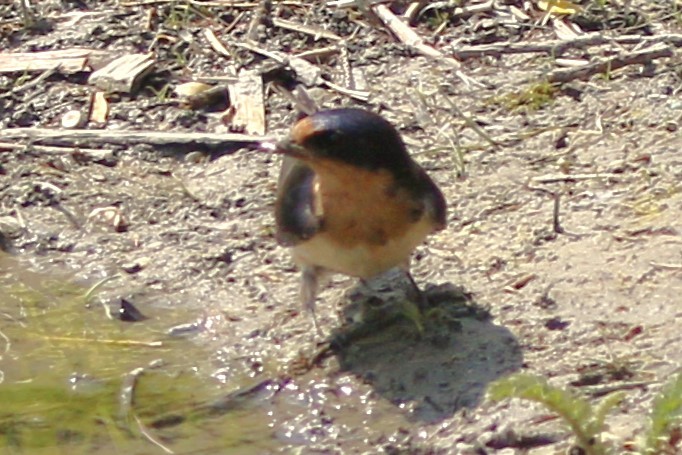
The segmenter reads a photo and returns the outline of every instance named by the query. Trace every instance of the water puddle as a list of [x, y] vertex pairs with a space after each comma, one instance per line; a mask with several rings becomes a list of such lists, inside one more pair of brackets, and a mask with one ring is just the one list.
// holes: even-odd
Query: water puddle
[[163, 317], [147, 314], [151, 318], [140, 324], [106, 318], [102, 305], [89, 303], [86, 288], [72, 284], [67, 277], [48, 276], [27, 271], [9, 256], [0, 256], [0, 423], [0, 452], [42, 454], [77, 453], [214, 453], [218, 452], [261, 453], [275, 446], [265, 412], [254, 403], [264, 403], [258, 396], [268, 395], [268, 384], [244, 383], [228, 386], [211, 379], [208, 364], [202, 370], [201, 360], [210, 356], [206, 349], [186, 339], [167, 336], [169, 321], [182, 321], [192, 317], [181, 310], [163, 310]]

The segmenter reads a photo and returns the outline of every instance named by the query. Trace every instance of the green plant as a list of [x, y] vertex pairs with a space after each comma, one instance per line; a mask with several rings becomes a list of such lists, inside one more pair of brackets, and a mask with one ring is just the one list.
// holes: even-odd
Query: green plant
[[682, 373], [680, 373], [664, 387], [662, 392], [655, 398], [650, 418], [650, 426], [645, 436], [642, 453], [648, 455], [670, 453], [677, 453], [675, 450], [675, 438], [679, 438], [680, 427], [682, 426]]
[[518, 374], [503, 379], [492, 384], [488, 390], [490, 398], [497, 401], [507, 398], [519, 398], [539, 402], [557, 414], [568, 424], [575, 435], [579, 446], [589, 455], [601, 455], [607, 453], [606, 448], [600, 438], [600, 434], [603, 430], [604, 419], [609, 410], [621, 401], [623, 397], [623, 393], [615, 393], [608, 396], [595, 408], [586, 400], [569, 391], [550, 385], [544, 378], [523, 374]]
[[[495, 401], [511, 398], [519, 398], [540, 403], [555, 413], [568, 424], [576, 438], [578, 446], [588, 455], [602, 455], [617, 453], [601, 440], [606, 416], [626, 395], [621, 391], [608, 395], [595, 405], [573, 392], [550, 385], [544, 378], [526, 374], [517, 374], [499, 380], [491, 384], [488, 389], [489, 398]], [[682, 372], [666, 385], [654, 402], [650, 418], [651, 423], [641, 443], [639, 453], [646, 455], [675, 453], [675, 447], [680, 438], [680, 426], [682, 422]]]
[[517, 111], [534, 112], [550, 104], [555, 98], [559, 91], [559, 87], [549, 82], [543, 81], [534, 84], [524, 89], [495, 98], [491, 101], [511, 111]]

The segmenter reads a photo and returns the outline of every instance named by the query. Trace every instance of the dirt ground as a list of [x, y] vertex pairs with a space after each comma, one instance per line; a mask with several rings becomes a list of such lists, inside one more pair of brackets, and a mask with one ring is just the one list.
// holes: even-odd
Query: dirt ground
[[[3, 249], [25, 268], [50, 274], [68, 272], [72, 281], [91, 284], [120, 273], [100, 290], [100, 298], [109, 303], [124, 298], [164, 323], [164, 311], [182, 308], [195, 328], [174, 347], [181, 353], [184, 345], [201, 345], [207, 358], [195, 360], [208, 382], [234, 389], [233, 384], [268, 384], [270, 392], [253, 394], [249, 410], [268, 422], [269, 448], [255, 444], [217, 453], [563, 453], [571, 446], [570, 433], [541, 407], [518, 401], [486, 402], [485, 386], [509, 372], [522, 371], [540, 375], [561, 386], [573, 384], [627, 389], [626, 399], [609, 417], [609, 437], [619, 453], [645, 429], [652, 398], [682, 362], [682, 154], [682, 65], [678, 49], [670, 56], [554, 87], [542, 81], [558, 64], [550, 53], [506, 53], [463, 60], [461, 71], [479, 84], [464, 84], [451, 67], [403, 45], [362, 8], [343, 9], [321, 3], [274, 2], [273, 16], [316, 25], [343, 37], [351, 67], [364, 76], [370, 100], [363, 103], [319, 84], [308, 89], [320, 107], [359, 106], [382, 114], [399, 128], [412, 154], [440, 186], [448, 202], [448, 226], [415, 251], [412, 274], [429, 293], [434, 311], [426, 315], [424, 336], [403, 320], [358, 336], [354, 320], [388, 320], [401, 298], [399, 280], [391, 275], [377, 281], [372, 299], [350, 278], [335, 276], [319, 297], [318, 312], [323, 330], [332, 337], [353, 334], [346, 343], [307, 369], [304, 365], [323, 344], [297, 301], [298, 274], [285, 249], [275, 245], [273, 207], [279, 158], [250, 148], [211, 151], [201, 145], [160, 147], [142, 143], [125, 145], [80, 143], [79, 147], [99, 149], [98, 155], [74, 151], [69, 141], [9, 140], [3, 133], [19, 127], [59, 128], [66, 111], [86, 109], [94, 88], [86, 83], [89, 73], [53, 74], [33, 86], [22, 87], [41, 73], [0, 75], [0, 226]], [[112, 95], [106, 124], [85, 126], [113, 130], [229, 132], [224, 113], [184, 108], [168, 92], [179, 84], [202, 77], [235, 76], [238, 68], [254, 69], [265, 73], [267, 136], [283, 137], [299, 113], [275, 85], [274, 62], [241, 48], [231, 47], [231, 59], [217, 54], [206, 42], [204, 30], [210, 27], [224, 42], [244, 40], [255, 5], [226, 6], [216, 2], [49, 1], [34, 2], [35, 24], [27, 28], [17, 3], [0, 2], [1, 52], [23, 52], [80, 47], [135, 52], [155, 51], [157, 66], [134, 95]], [[546, 43], [557, 38], [551, 21], [542, 24], [543, 12], [529, 2], [505, 1], [488, 11], [458, 17], [454, 7], [434, 2], [415, 23], [415, 29], [446, 54], [463, 46], [510, 42]], [[679, 2], [613, 2], [596, 17], [605, 36], [682, 34]], [[265, 23], [255, 29], [258, 46], [293, 54], [338, 43]], [[648, 43], [570, 48], [562, 58], [589, 59], [642, 50]], [[337, 55], [316, 63], [330, 80], [344, 87], [341, 57]], [[524, 21], [500, 14], [512, 7], [531, 15]], [[616, 17], [638, 18], [624, 26]], [[396, 14], [407, 7], [396, 1]], [[39, 146], [65, 146], [62, 151]]]

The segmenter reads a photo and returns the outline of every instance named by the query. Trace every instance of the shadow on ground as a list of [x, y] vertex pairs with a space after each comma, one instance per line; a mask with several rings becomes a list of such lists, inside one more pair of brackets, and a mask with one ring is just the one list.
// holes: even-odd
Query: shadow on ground
[[432, 423], [448, 418], [461, 408], [473, 408], [481, 402], [488, 384], [506, 374], [519, 369], [523, 361], [520, 345], [508, 328], [493, 324], [488, 313], [474, 302], [470, 296], [449, 284], [426, 287], [429, 304], [422, 321], [423, 327], [421, 336], [413, 320], [396, 315], [397, 294], [383, 300], [379, 308], [371, 304], [379, 300], [376, 296], [366, 297], [356, 291], [346, 311], [347, 319], [360, 319], [356, 313], [362, 312], [362, 322], [349, 325], [335, 333], [337, 354], [341, 369], [357, 375], [374, 388], [376, 392], [410, 414], [416, 420]]

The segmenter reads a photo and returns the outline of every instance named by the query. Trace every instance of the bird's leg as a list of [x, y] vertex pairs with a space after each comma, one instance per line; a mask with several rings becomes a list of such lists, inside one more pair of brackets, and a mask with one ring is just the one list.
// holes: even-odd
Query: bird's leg
[[404, 304], [404, 315], [415, 324], [420, 335], [424, 333], [423, 319], [423, 315], [428, 306], [428, 300], [426, 295], [418, 286], [411, 274], [408, 267], [400, 267], [410, 284], [410, 288], [407, 294], [407, 298]]
[[319, 326], [316, 315], [316, 299], [319, 286], [319, 279], [322, 268], [314, 266], [303, 266], [302, 271], [300, 294], [301, 300], [306, 311], [308, 311], [312, 316], [313, 324], [318, 335], [322, 336], [323, 334]]

